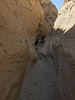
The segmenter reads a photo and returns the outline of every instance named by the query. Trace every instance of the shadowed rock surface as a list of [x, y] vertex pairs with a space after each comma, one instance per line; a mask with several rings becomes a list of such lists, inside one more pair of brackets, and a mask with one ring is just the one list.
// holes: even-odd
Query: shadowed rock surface
[[55, 21], [54, 25], [54, 29], [51, 33], [50, 51], [52, 55], [53, 56], [57, 71], [57, 81], [56, 92], [56, 96], [55, 100], [75, 100], [75, 12], [74, 14], [75, 10], [75, 0], [65, 0], [64, 4], [61, 10], [60, 11], [56, 21]]
[[45, 41], [46, 41], [44, 45], [44, 43], [40, 43], [38, 47], [38, 51], [37, 52], [39, 56], [39, 58], [35, 64], [33, 64], [34, 67], [30, 74], [29, 74], [27, 78], [25, 76], [25, 78], [21, 92], [21, 97], [20, 95], [21, 100], [54, 100], [55, 95], [56, 81], [56, 73], [53, 60], [52, 59], [48, 53], [47, 51], [48, 51], [50, 40], [49, 36], [47, 37], [46, 37]]
[[42, 54], [39, 54], [40, 58], [36, 63], [35, 65], [34, 63], [34, 67], [32, 71], [28, 77], [27, 76], [27, 81], [25, 78], [24, 84], [22, 88], [21, 96], [21, 100], [54, 100], [55, 92], [56, 78], [54, 67], [54, 64], [51, 58], [46, 56]]

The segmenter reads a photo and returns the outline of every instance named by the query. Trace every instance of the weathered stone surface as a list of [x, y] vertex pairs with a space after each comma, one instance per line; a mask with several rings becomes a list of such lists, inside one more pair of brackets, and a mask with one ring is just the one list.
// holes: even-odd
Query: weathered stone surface
[[52, 27], [53, 27], [54, 23], [55, 19], [56, 20], [58, 12], [56, 8], [53, 3], [49, 0], [40, 0], [41, 2], [42, 7], [44, 11], [45, 18], [45, 22], [43, 24], [41, 28], [40, 26], [40, 30], [44, 33], [46, 34], [46, 33], [50, 32]]
[[55, 22], [54, 28], [57, 29], [59, 28], [60, 29], [64, 31], [66, 31], [73, 27], [75, 23], [75, 12], [74, 14], [75, 10], [74, 7], [75, 9], [75, 2], [72, 0], [64, 4], [59, 13], [58, 16], [57, 20]]
[[[19, 100], [19, 93], [20, 89], [23, 79], [23, 75], [26, 71], [28, 69], [28, 65], [29, 65], [36, 61], [38, 57], [33, 47], [33, 44], [35, 40], [36, 36], [40, 31], [39, 32], [40, 25], [39, 27], [41, 21], [42, 24], [41, 25], [43, 28], [42, 31], [43, 34], [44, 30], [46, 31], [45, 27], [44, 27], [43, 26], [45, 25], [45, 16], [44, 11], [41, 6], [40, 2], [37, 0], [2, 0], [0, 2], [0, 100]], [[55, 17], [56, 19], [56, 15], [54, 16], [52, 15], [53, 19]], [[47, 26], [50, 27], [50, 26], [51, 25]]]
[[56, 67], [57, 71], [57, 80], [56, 95], [55, 100], [75, 100], [75, 4], [74, 0], [70, 0], [70, 1], [65, 2], [62, 8], [59, 13], [58, 17], [54, 25], [54, 29], [53, 34], [54, 32], [53, 36], [54, 35], [51, 40], [50, 49], [54, 58], [55, 64], [57, 68]]

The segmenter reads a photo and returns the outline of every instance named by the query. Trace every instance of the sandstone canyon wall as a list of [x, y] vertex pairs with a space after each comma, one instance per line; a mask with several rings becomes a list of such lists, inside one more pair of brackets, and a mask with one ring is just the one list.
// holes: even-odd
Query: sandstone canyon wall
[[53, 3], [49, 0], [40, 0], [41, 5], [44, 11], [45, 19], [45, 21], [43, 25], [42, 26], [41, 28], [40, 26], [40, 30], [42, 33], [46, 33], [45, 34], [50, 32], [53, 25], [57, 17], [58, 12], [56, 8]]
[[[46, 32], [47, 34], [50, 30], [50, 29], [53, 25], [54, 21], [56, 18], [57, 14], [57, 10], [55, 6], [50, 2], [47, 0], [49, 2], [45, 2], [46, 0], [10, 0], [1, 0], [0, 3], [0, 100], [19, 100], [19, 94], [21, 85], [23, 80], [23, 76], [27, 69], [28, 69], [28, 65], [32, 64], [33, 61], [37, 60], [38, 57], [33, 47], [33, 44], [36, 38], [37, 34]], [[51, 10], [46, 10], [45, 11], [44, 6], [48, 9], [50, 9]], [[46, 22], [47, 26], [45, 24]]]
[[50, 49], [52, 53], [52, 55], [54, 58], [55, 64], [57, 71], [57, 80], [56, 95], [55, 100], [75, 100], [75, 0], [65, 0], [63, 6], [60, 11], [57, 19], [55, 22], [54, 26], [54, 30], [52, 32], [51, 36], [54, 36], [51, 39], [50, 45]]

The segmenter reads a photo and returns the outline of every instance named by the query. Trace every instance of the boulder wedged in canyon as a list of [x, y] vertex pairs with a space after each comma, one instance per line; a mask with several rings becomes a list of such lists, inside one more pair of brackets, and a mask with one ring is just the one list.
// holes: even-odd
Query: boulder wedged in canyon
[[57, 79], [56, 94], [55, 100], [75, 100], [75, 0], [65, 0], [65, 1], [62, 7], [56, 20], [54, 24], [54, 29], [51, 33], [51, 36], [50, 49], [55, 62], [57, 73]]
[[[36, 0], [11, 0], [9, 1], [5, 0], [1, 0], [0, 3], [0, 100], [17, 100], [19, 99], [19, 95], [20, 89], [23, 79], [23, 77], [26, 71], [27, 71], [33, 67], [32, 64], [33, 63], [35, 63], [38, 58], [38, 56], [33, 46], [36, 38], [37, 34], [39, 34], [40, 27], [43, 27], [41, 31], [41, 33], [48, 32], [51, 30], [47, 31], [47, 28], [45, 28], [45, 14], [41, 4], [40, 1]], [[53, 26], [52, 20], [51, 18], [51, 24], [49, 24], [49, 21], [47, 27], [49, 28]], [[51, 12], [50, 14], [52, 14], [52, 18], [55, 20], [57, 14], [54, 14], [54, 16]], [[27, 67], [31, 65], [31, 68], [29, 68]], [[55, 10], [51, 11], [54, 12], [54, 11]], [[54, 9], [56, 9], [55, 7]], [[47, 13], [49, 14], [49, 12]]]

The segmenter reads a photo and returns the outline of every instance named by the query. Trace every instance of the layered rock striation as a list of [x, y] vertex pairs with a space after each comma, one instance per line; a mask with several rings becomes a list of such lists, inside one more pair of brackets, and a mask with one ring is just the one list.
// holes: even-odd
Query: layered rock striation
[[[52, 2], [48, 2], [46, 6], [46, 8], [52, 10], [52, 12], [48, 11], [50, 10], [45, 11], [40, 0], [9, 0], [11, 1], [5, 0], [1, 0], [0, 3], [0, 100], [19, 100], [19, 96], [21, 85], [22, 85], [23, 77], [27, 70], [31, 69], [32, 67], [32, 63], [34, 63], [38, 58], [38, 56], [34, 49], [33, 44], [36, 38], [39, 33], [43, 34], [44, 32], [48, 33], [53, 25], [54, 20], [55, 20], [57, 15], [55, 6], [52, 5], [54, 4], [49, 4]], [[47, 19], [45, 18], [51, 16], [51, 20], [49, 17], [50, 20]], [[48, 24], [46, 28], [45, 23], [46, 23], [47, 25], [47, 20], [48, 20]], [[31, 68], [27, 67], [30, 65], [31, 65]], [[42, 29], [39, 28], [41, 27]], [[55, 12], [54, 10], [55, 8]]]

